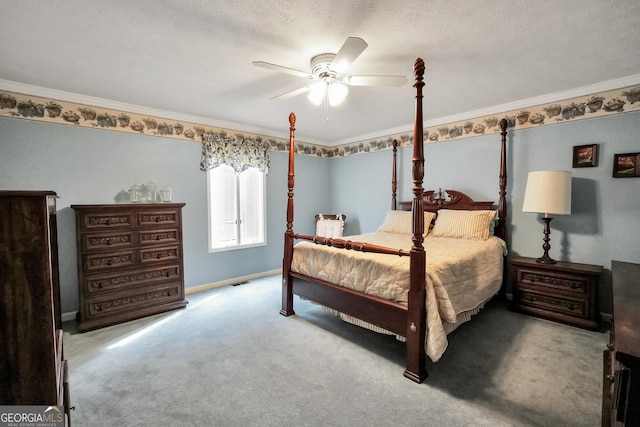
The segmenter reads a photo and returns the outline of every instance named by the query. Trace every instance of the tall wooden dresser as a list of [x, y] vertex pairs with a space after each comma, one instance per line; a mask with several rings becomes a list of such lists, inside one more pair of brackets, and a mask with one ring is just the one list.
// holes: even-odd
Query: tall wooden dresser
[[183, 203], [172, 203], [150, 204], [135, 204], [71, 205], [76, 212], [78, 267], [78, 281], [80, 305], [77, 317], [78, 329], [81, 332], [116, 324], [186, 306], [183, 269], [182, 216]]
[[56, 193], [51, 191], [0, 191], [0, 405], [52, 405], [63, 406], [67, 415], [69, 411], [67, 369], [63, 354], [63, 335], [61, 317], [58, 265], [56, 215]]
[[612, 261], [613, 322], [610, 335], [610, 342], [604, 352], [602, 426], [618, 426], [635, 427], [640, 426], [640, 264]]

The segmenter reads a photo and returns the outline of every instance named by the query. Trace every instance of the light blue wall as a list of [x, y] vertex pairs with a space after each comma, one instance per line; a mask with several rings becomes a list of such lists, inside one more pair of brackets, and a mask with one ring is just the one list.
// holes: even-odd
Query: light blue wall
[[[186, 203], [183, 213], [183, 229], [185, 272], [185, 287], [191, 287], [268, 271], [282, 267], [283, 235], [286, 225], [287, 175], [287, 154], [272, 152], [270, 174], [267, 179], [267, 246], [219, 253], [208, 254], [206, 174], [199, 170], [200, 144], [144, 135], [136, 135], [15, 119], [0, 118], [0, 190], [53, 190], [60, 196], [57, 203], [62, 312], [70, 312], [78, 309], [76, 242], [75, 237], [75, 212], [69, 207], [74, 204], [92, 204], [115, 203], [123, 199], [128, 200], [127, 190], [134, 183], [153, 181], [160, 186], [169, 185], [173, 190], [173, 201]], [[296, 231], [314, 233], [313, 215], [329, 207], [329, 160], [310, 157], [296, 157], [296, 167], [300, 174], [296, 181]]]
[[[209, 254], [207, 249], [206, 175], [199, 170], [200, 144], [155, 137], [3, 118], [0, 122], [0, 190], [54, 190], [59, 194], [58, 215], [63, 312], [75, 311], [78, 307], [74, 212], [69, 206], [73, 204], [111, 203], [133, 184], [152, 180], [161, 185], [170, 185], [174, 191], [174, 201], [184, 202], [185, 285], [191, 287], [253, 274], [280, 268], [286, 219], [287, 183], [287, 154], [271, 153], [271, 172], [267, 180], [267, 247]], [[508, 194], [510, 256], [540, 256], [542, 252], [542, 224], [538, 215], [520, 212], [528, 171], [547, 169], [570, 170], [573, 174], [573, 215], [555, 218], [551, 224], [551, 257], [562, 260], [602, 265], [606, 268], [600, 292], [601, 311], [611, 313], [610, 270], [611, 259], [640, 263], [640, 247], [636, 233], [640, 226], [640, 178], [612, 179], [613, 154], [640, 151], [640, 113], [634, 112], [509, 132], [508, 159]], [[359, 234], [377, 229], [390, 205], [391, 150], [330, 160], [296, 155], [295, 209], [295, 232], [312, 234], [314, 230], [313, 216], [320, 212], [347, 214], [345, 234]], [[450, 188], [465, 192], [477, 200], [496, 200], [498, 189], [499, 134], [425, 145], [425, 189]], [[398, 151], [398, 200], [412, 199], [411, 157], [413, 151], [409, 148]], [[599, 167], [572, 169], [572, 147], [589, 143], [600, 144]]]
[[[640, 263], [640, 244], [636, 234], [640, 227], [640, 178], [612, 178], [613, 157], [615, 153], [640, 152], [640, 113], [636, 112], [508, 132], [508, 238], [510, 245], [510, 258], [516, 256], [542, 256], [543, 224], [538, 214], [521, 212], [528, 171], [537, 170], [566, 170], [572, 172], [572, 216], [556, 216], [551, 223], [551, 257], [559, 260], [600, 265], [605, 268], [600, 294], [601, 312], [611, 313], [611, 294], [610, 273], [611, 259]], [[479, 137], [425, 145], [425, 189], [448, 188], [463, 191], [477, 200], [497, 200], [500, 139], [499, 133]], [[333, 209], [348, 214], [345, 233], [371, 232], [380, 224], [390, 203], [391, 188], [390, 183], [392, 152], [387, 151], [333, 160], [331, 165]], [[411, 165], [412, 147], [398, 151], [398, 200], [411, 200], [413, 187]], [[599, 166], [590, 168], [572, 168], [572, 146], [599, 143]]]

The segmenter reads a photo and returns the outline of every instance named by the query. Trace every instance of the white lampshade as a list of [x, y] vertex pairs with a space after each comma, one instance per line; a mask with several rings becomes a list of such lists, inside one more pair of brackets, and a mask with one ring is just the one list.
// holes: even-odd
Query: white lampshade
[[333, 82], [328, 86], [328, 90], [329, 104], [332, 106], [336, 106], [343, 102], [346, 97], [348, 93], [348, 88], [344, 83], [340, 82]]
[[571, 213], [571, 187], [572, 177], [570, 172], [562, 171], [534, 171], [529, 173], [525, 193], [523, 207], [523, 212], [530, 212], [558, 215], [567, 215]]
[[309, 86], [310, 90], [308, 98], [314, 105], [320, 105], [322, 102], [327, 91], [327, 84], [323, 81], [319, 81]]
[[348, 93], [348, 87], [344, 83], [337, 81], [321, 80], [309, 86], [310, 91], [309, 92], [308, 99], [315, 105], [320, 105], [327, 97], [328, 104], [333, 107], [338, 105], [344, 101]]

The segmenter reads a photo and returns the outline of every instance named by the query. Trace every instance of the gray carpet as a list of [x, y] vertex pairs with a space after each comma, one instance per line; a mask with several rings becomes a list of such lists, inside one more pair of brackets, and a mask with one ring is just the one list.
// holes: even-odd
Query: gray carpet
[[502, 302], [493, 301], [480, 314], [449, 336], [449, 347], [440, 362], [428, 364], [430, 377], [421, 385], [404, 378], [404, 345], [394, 339], [347, 324], [313, 304], [295, 299], [296, 316], [286, 318], [280, 315], [280, 276], [273, 276], [237, 286], [229, 286], [191, 295], [188, 308], [82, 334], [75, 332], [73, 323], [65, 325], [65, 353], [69, 362], [73, 425], [79, 427], [101, 426], [507, 426], [596, 426], [600, 424], [601, 360], [608, 333], [587, 331], [510, 312]]

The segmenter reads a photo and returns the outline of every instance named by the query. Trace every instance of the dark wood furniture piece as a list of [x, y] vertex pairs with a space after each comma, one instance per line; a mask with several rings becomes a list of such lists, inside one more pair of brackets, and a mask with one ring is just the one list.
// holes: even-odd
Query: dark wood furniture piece
[[67, 363], [63, 354], [63, 335], [61, 318], [56, 225], [56, 193], [51, 191], [0, 191], [0, 401], [0, 405], [52, 405], [63, 406], [68, 417], [69, 404]]
[[613, 318], [608, 349], [604, 351], [603, 376], [602, 426], [640, 426], [640, 264], [612, 261], [612, 268]]
[[[450, 206], [443, 201], [433, 201], [432, 192], [425, 193], [423, 188], [424, 164], [423, 144], [418, 142], [424, 141], [423, 128], [422, 97], [424, 62], [418, 57], [414, 66], [416, 95], [414, 133], [413, 156], [413, 200], [410, 204], [413, 220], [412, 249], [407, 251], [340, 239], [329, 239], [297, 234], [293, 230], [294, 206], [294, 186], [295, 116], [292, 112], [289, 117], [290, 126], [287, 219], [284, 241], [282, 302], [281, 315], [288, 316], [293, 315], [293, 294], [297, 295], [393, 332], [406, 338], [406, 366], [404, 376], [419, 384], [428, 376], [425, 365], [426, 303], [426, 254], [424, 248], [424, 209], [436, 211], [441, 207], [455, 209], [474, 209], [457, 199]], [[410, 286], [407, 306], [359, 292], [291, 271], [295, 239], [301, 239], [345, 249], [410, 257]], [[500, 122], [502, 140], [500, 160], [498, 218], [497, 235], [504, 237], [506, 213], [506, 136], [507, 120]], [[392, 183], [392, 208], [396, 208], [395, 194], [396, 180], [395, 149], [398, 144], [394, 144], [394, 159]]]
[[513, 296], [511, 306], [513, 310], [570, 325], [592, 330], [597, 330], [599, 326], [599, 316], [597, 300], [597, 290], [600, 277], [602, 273], [602, 266], [565, 262], [558, 262], [554, 264], [538, 263], [535, 258], [517, 257], [512, 260], [513, 276]]
[[80, 307], [77, 317], [78, 330], [81, 332], [116, 324], [186, 306], [183, 269], [182, 221], [181, 210], [184, 203], [163, 203], [159, 204], [131, 204], [71, 205], [76, 212], [78, 267], [78, 280]]

